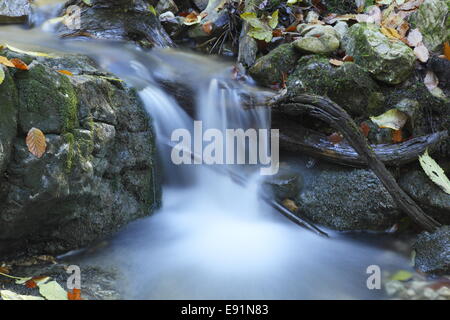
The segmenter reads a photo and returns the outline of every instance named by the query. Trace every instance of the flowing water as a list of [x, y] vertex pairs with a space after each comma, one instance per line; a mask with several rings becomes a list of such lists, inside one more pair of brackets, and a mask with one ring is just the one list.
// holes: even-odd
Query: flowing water
[[[152, 118], [165, 179], [162, 208], [152, 215], [131, 224], [113, 238], [107, 247], [92, 254], [70, 256], [71, 261], [115, 269], [122, 275], [116, 285], [124, 298], [155, 299], [307, 299], [380, 298], [384, 296], [382, 290], [369, 290], [366, 285], [368, 265], [378, 265], [384, 270], [407, 269], [408, 261], [396, 252], [360, 242], [342, 235], [334, 234], [328, 239], [305, 230], [281, 216], [258, 196], [260, 181], [257, 166], [227, 166], [230, 170], [247, 177], [247, 183], [238, 186], [227, 174], [213, 168], [224, 166], [188, 165], [174, 166], [170, 159], [171, 146], [170, 136], [175, 129], [186, 128], [193, 134], [193, 118], [204, 121], [204, 128], [228, 129], [233, 128], [270, 128], [270, 111], [266, 108], [243, 109], [242, 94], [249, 93], [263, 98], [267, 93], [254, 87], [249, 79], [238, 82], [233, 79], [233, 66], [220, 60], [172, 50], [145, 52], [129, 47], [100, 43], [80, 42], [66, 42], [65, 50], [85, 53], [93, 57], [105, 69], [124, 79], [139, 90], [139, 95]], [[195, 108], [191, 115], [172, 97], [158, 85], [161, 79], [181, 81], [190, 85]], [[15, 31], [15, 37], [21, 32], [22, 41], [34, 45], [43, 43], [50, 48], [61, 48], [61, 43], [41, 33], [37, 42], [35, 31]], [[0, 30], [0, 37], [7, 37], [9, 32]]]

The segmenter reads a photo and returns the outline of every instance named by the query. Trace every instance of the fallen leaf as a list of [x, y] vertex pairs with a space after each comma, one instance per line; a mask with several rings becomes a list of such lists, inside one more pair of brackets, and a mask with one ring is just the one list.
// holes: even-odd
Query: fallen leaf
[[343, 138], [342, 134], [336, 132], [334, 133], [333, 133], [329, 136], [327, 138], [330, 142], [334, 144], [338, 144], [338, 143], [342, 142]]
[[345, 63], [343, 61], [335, 59], [331, 59], [330, 58], [329, 63], [335, 66], [341, 66]]
[[370, 130], [371, 130], [369, 126], [366, 122], [362, 122], [360, 125], [360, 129], [362, 133], [365, 137], [368, 137]]
[[29, 130], [29, 131], [26, 138], [26, 143], [29, 151], [38, 158], [42, 157], [46, 150], [46, 139], [44, 133], [40, 130], [36, 128], [33, 128]]
[[21, 295], [11, 291], [7, 290], [0, 290], [0, 295], [3, 300], [44, 300], [44, 298], [36, 296], [25, 295]]
[[282, 205], [290, 211], [293, 212], [299, 211], [297, 210], [299, 209], [297, 205], [293, 200], [289, 199], [285, 199], [284, 201], [283, 199]]
[[450, 181], [445, 174], [443, 169], [439, 166], [435, 160], [429, 156], [427, 149], [424, 154], [425, 155], [420, 156], [419, 159], [420, 164], [424, 171], [430, 179], [442, 189], [445, 193], [450, 194]]
[[37, 286], [36, 282], [32, 279], [30, 280], [29, 280], [25, 282], [25, 286], [28, 288], [36, 288]]
[[450, 46], [449, 42], [445, 42], [444, 45], [444, 55], [448, 61], [449, 59], [450, 61]]
[[71, 292], [70, 289], [67, 293], [67, 296], [68, 300], [83, 300], [81, 296], [81, 290], [76, 288], [74, 288]]
[[402, 130], [394, 130], [392, 136], [392, 142], [395, 143], [401, 143], [403, 140], [403, 134]]
[[39, 291], [42, 296], [48, 300], [68, 300], [68, 296], [66, 291], [55, 281], [52, 281], [48, 282], [44, 282], [38, 283]]
[[192, 25], [200, 23], [203, 18], [202, 16], [195, 11], [190, 12], [185, 18], [184, 23], [186, 25]]
[[403, 127], [406, 123], [408, 119], [408, 116], [404, 113], [400, 111], [397, 109], [391, 109], [379, 116], [375, 117], [370, 117], [371, 121], [378, 125], [381, 128], [389, 128], [395, 130], [399, 130], [403, 128]]
[[354, 60], [355, 59], [351, 56], [346, 55], [345, 57], [344, 55], [343, 61], [346, 62], [353, 62]]
[[430, 56], [428, 49], [422, 44], [421, 44], [414, 48], [414, 53], [419, 61], [420, 61], [424, 63], [428, 61]]
[[0, 56], [0, 64], [2, 64], [8, 67], [12, 67], [14, 68], [15, 66], [9, 59], [3, 56]]
[[208, 22], [202, 25], [202, 29], [205, 33], [209, 35], [211, 34], [213, 29], [213, 25], [212, 22]]
[[2, 66], [0, 64], [0, 85], [2, 84], [5, 78], [5, 73]]
[[410, 280], [413, 276], [414, 275], [410, 272], [405, 270], [400, 270], [394, 274], [390, 277], [390, 280], [402, 281], [406, 281]]
[[428, 71], [424, 79], [424, 83], [425, 85], [431, 93], [436, 87], [437, 89], [439, 82], [439, 81], [438, 77], [432, 71]]
[[385, 27], [384, 26], [380, 28], [381, 33], [382, 33], [386, 36], [391, 39], [393, 39], [397, 40], [402, 39], [401, 35], [399, 34], [397, 30], [393, 28]]
[[54, 57], [54, 55], [49, 54], [41, 52], [29, 51], [20, 49], [7, 44], [4, 45], [10, 50], [18, 53], [25, 54], [30, 56], [47, 57]]
[[6, 274], [10, 274], [8, 273], [10, 272], [8, 268], [4, 267], [0, 267], [0, 273]]
[[57, 70], [57, 72], [68, 76], [73, 76], [73, 73], [67, 70]]
[[419, 45], [423, 40], [423, 36], [421, 32], [417, 29], [414, 29], [410, 31], [407, 37], [408, 46], [409, 44], [411, 47], [415, 47]]
[[14, 67], [20, 70], [29, 70], [29, 69], [28, 65], [21, 60], [17, 58], [14, 58], [9, 61], [14, 65]]

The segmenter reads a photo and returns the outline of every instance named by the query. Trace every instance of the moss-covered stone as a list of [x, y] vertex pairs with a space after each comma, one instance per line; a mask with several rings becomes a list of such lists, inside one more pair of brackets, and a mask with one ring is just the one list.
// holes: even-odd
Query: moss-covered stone
[[258, 59], [254, 65], [250, 68], [249, 73], [259, 84], [267, 86], [283, 83], [283, 74], [286, 75], [290, 73], [295, 67], [300, 54], [291, 43], [281, 45], [273, 50], [268, 54]]
[[411, 15], [410, 20], [412, 26], [419, 29], [423, 36], [424, 43], [430, 51], [434, 51], [440, 48], [443, 43], [449, 36], [449, 29], [447, 23], [449, 8], [448, 0], [425, 0], [416, 12]]
[[298, 62], [298, 66], [288, 79], [287, 86], [289, 95], [293, 96], [304, 93], [310, 93], [320, 95], [327, 96], [341, 106], [353, 116], [361, 116], [365, 117], [377, 114], [383, 110], [384, 102], [384, 97], [377, 84], [364, 69], [354, 63], [345, 63], [340, 67], [335, 67], [330, 64], [327, 58], [316, 56], [304, 56]]
[[45, 133], [59, 133], [69, 132], [78, 126], [77, 115], [77, 106], [78, 102], [77, 97], [68, 77], [57, 72], [41, 64], [37, 63], [31, 65], [29, 71], [16, 73], [17, 84], [19, 96], [19, 125], [22, 132], [26, 133], [33, 127], [38, 128]]
[[407, 79], [412, 73], [416, 59], [415, 55], [412, 49], [402, 42], [398, 40], [392, 40], [388, 38], [379, 31], [379, 27], [373, 24], [362, 23], [358, 23], [350, 27], [343, 40], [343, 47], [345, 48], [347, 55], [353, 56], [356, 63], [364, 68], [368, 71], [378, 80], [391, 84], [398, 84]]

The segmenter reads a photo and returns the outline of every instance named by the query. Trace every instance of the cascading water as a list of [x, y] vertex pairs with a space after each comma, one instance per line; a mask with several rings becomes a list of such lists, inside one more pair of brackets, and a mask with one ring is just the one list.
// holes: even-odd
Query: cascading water
[[[392, 252], [356, 243], [339, 236], [330, 239], [322, 238], [299, 227], [280, 216], [258, 197], [259, 181], [257, 172], [245, 166], [228, 166], [249, 178], [245, 186], [236, 185], [229, 177], [205, 165], [173, 165], [170, 158], [172, 132], [183, 127], [193, 133], [193, 120], [176, 101], [161, 88], [154, 79], [159, 78], [177, 78], [191, 84], [196, 102], [195, 119], [203, 121], [204, 127], [222, 130], [234, 128], [270, 128], [270, 110], [259, 108], [247, 110], [242, 106], [241, 93], [250, 90], [258, 96], [250, 82], [236, 83], [231, 76], [233, 67], [213, 59], [171, 51], [156, 51], [148, 53], [132, 49], [117, 48], [100, 44], [78, 43], [65, 46], [69, 50], [83, 52], [97, 58], [99, 64], [139, 89], [139, 94], [147, 110], [152, 117], [167, 184], [164, 188], [162, 208], [152, 216], [133, 223], [115, 237], [108, 247], [92, 255], [72, 256], [71, 260], [82, 266], [96, 264], [104, 268], [114, 268], [123, 276], [116, 286], [125, 298], [154, 299], [257, 299], [378, 298], [383, 293], [366, 289], [366, 270], [369, 265], [377, 265], [386, 269], [406, 264], [404, 259]], [[58, 44], [53, 41], [53, 48], [58, 48]], [[49, 47], [52, 41], [45, 40]]]

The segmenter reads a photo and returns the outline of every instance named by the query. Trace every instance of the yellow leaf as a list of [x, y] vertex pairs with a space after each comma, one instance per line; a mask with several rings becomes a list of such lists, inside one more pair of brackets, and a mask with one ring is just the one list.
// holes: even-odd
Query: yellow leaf
[[449, 59], [450, 61], [450, 46], [449, 42], [445, 42], [444, 45], [444, 55], [448, 61]]
[[0, 64], [2, 64], [8, 67], [13, 67], [13, 68], [15, 67], [13, 63], [7, 58], [3, 56], [0, 56]]
[[396, 29], [384, 27], [381, 27], [380, 29], [381, 33], [382, 33], [386, 36], [391, 39], [395, 39], [395, 40], [403, 38], [401, 36]]
[[65, 75], [69, 76], [73, 76], [73, 73], [69, 72], [71, 71], [65, 70], [57, 70], [57, 72], [58, 72]]
[[289, 199], [284, 199], [282, 203], [284, 207], [291, 211], [291, 212], [295, 212], [299, 209], [295, 202], [293, 200]]
[[3, 66], [0, 65], [0, 85], [2, 84], [5, 78], [5, 73], [3, 69]]
[[400, 111], [397, 109], [392, 109], [390, 110], [389, 110], [383, 114], [377, 117], [370, 117], [371, 121], [378, 125], [381, 128], [389, 128], [395, 130], [399, 130], [403, 128], [403, 127], [406, 123], [408, 119], [408, 116], [404, 113]]
[[11, 291], [7, 290], [0, 290], [0, 295], [3, 300], [45, 300], [41, 297], [25, 295], [21, 295]]
[[51, 281], [45, 283], [41, 282], [37, 284], [39, 287], [39, 293], [48, 300], [68, 300], [67, 292], [55, 281]]
[[46, 141], [45, 136], [42, 131], [36, 128], [32, 128], [28, 133], [27, 137], [26, 138], [26, 143], [29, 151], [34, 155], [39, 158], [41, 158], [45, 152], [46, 150]]
[[430, 179], [440, 187], [445, 193], [450, 194], [450, 181], [442, 169], [433, 158], [429, 157], [428, 150], [423, 155], [419, 157], [420, 164], [424, 171]]
[[342, 66], [344, 63], [344, 61], [339, 60], [335, 59], [331, 59], [330, 58], [329, 63], [335, 66]]
[[413, 274], [412, 273], [405, 270], [400, 270], [390, 277], [390, 280], [405, 281], [410, 280], [413, 276]]
[[47, 54], [47, 53], [31, 51], [28, 51], [17, 48], [7, 44], [4, 45], [10, 50], [15, 52], [32, 56], [47, 57], [53, 57], [53, 55]]

